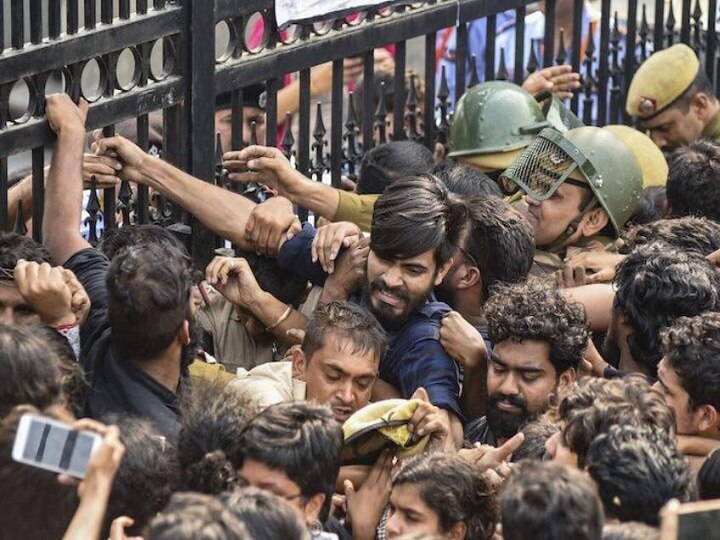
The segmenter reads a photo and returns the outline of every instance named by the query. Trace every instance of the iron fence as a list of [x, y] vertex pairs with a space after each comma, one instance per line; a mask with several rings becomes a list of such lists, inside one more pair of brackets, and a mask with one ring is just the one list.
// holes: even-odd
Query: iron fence
[[[367, 10], [359, 15], [277, 29], [273, 0], [82, 0], [5, 0], [0, 13], [0, 134], [0, 223], [7, 223], [8, 188], [13, 179], [7, 163], [11, 156], [30, 151], [33, 180], [33, 236], [41, 241], [45, 149], [55, 138], [44, 118], [44, 96], [58, 80], [63, 91], [91, 102], [87, 126], [112, 134], [118, 121], [134, 120], [139, 146], [149, 148], [150, 114], [162, 113], [163, 157], [203, 180], [216, 183], [221, 177], [214, 121], [215, 95], [231, 92], [233, 150], [243, 146], [243, 88], [260, 81], [266, 84], [267, 144], [280, 145], [302, 173], [319, 181], [328, 176], [337, 187], [343, 174], [355, 175], [362, 152], [388, 139], [414, 139], [428, 146], [446, 142], [454, 100], [479, 80], [511, 79], [517, 82], [541, 67], [569, 62], [582, 77], [582, 87], [569, 104], [589, 124], [632, 123], [624, 112], [625, 90], [639, 64], [653, 51], [681, 41], [694, 47], [711, 80], [718, 84], [717, 0], [683, 0], [679, 14], [662, 0], [653, 0], [653, 20], [648, 20], [648, 5], [626, 0], [620, 13], [612, 0], [597, 1], [598, 18], [588, 17], [585, 0], [545, 0], [541, 14], [530, 0], [429, 0], [399, 7]], [[126, 224], [132, 216], [139, 223], [192, 225], [192, 254], [200, 261], [209, 259], [218, 240], [197, 222], [161, 199], [159, 210], [150, 215], [148, 190], [140, 185], [135, 197], [126, 182], [117, 190], [105, 190], [102, 209], [94, 188], [87, 206], [90, 234], [93, 238], [98, 213], [103, 212], [107, 229], [115, 226], [115, 210], [120, 209]], [[375, 97], [373, 49], [393, 44], [395, 64], [391, 87], [379, 90], [392, 92], [392, 113]], [[281, 142], [278, 138], [278, 95], [286, 74], [298, 73], [299, 101], [295, 124], [288, 114]], [[332, 61], [328, 134], [322, 108], [311, 99], [311, 67]], [[363, 57], [362, 102], [358, 104], [343, 84], [343, 57]], [[453, 95], [443, 66], [437, 74], [437, 48], [450, 27], [455, 32]], [[407, 41], [419, 37], [425, 40], [422, 72], [406, 81]], [[497, 42], [498, 20], [513, 20], [510, 58]], [[484, 20], [486, 35], [484, 50], [477, 50], [469, 31], [478, 20]], [[542, 15], [542, 33], [527, 40], [526, 17]], [[558, 20], [565, 19], [572, 10], [572, 27], [559, 27]], [[216, 33], [222, 31], [226, 39], [217, 47]], [[387, 131], [388, 114], [393, 118], [392, 131]], [[476, 59], [481, 56], [483, 69], [478, 72]], [[23, 95], [19, 107], [12, 95]]]

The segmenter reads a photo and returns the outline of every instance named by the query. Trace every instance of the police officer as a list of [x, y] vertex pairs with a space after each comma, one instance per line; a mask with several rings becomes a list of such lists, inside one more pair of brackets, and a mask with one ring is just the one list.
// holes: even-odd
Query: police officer
[[527, 216], [535, 231], [536, 253], [533, 274], [538, 275], [548, 274], [564, 267], [564, 260], [569, 248], [588, 250], [606, 250], [634, 210], [642, 189], [642, 172], [639, 164], [629, 147], [610, 132], [596, 127], [580, 127], [563, 134], [551, 128], [544, 129], [500, 177], [501, 186], [507, 193], [522, 192], [524, 201], [528, 205]]
[[690, 143], [699, 138], [708, 138], [720, 143], [720, 104], [715, 96], [713, 87], [693, 50], [685, 44], [677, 44], [653, 54], [639, 67], [629, 87], [626, 105], [627, 113], [639, 118], [642, 125], [655, 144], [664, 150], [670, 150]]

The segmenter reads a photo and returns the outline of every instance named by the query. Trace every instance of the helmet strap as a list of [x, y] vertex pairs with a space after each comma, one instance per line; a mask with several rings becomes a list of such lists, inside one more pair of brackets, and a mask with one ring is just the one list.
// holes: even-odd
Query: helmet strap
[[549, 244], [542, 247], [547, 251], [553, 253], [561, 251], [565, 246], [566, 241], [577, 232], [580, 222], [586, 213], [593, 209], [597, 206], [598, 201], [594, 195], [581, 211], [580, 214], [569, 223], [566, 229], [559, 237]]

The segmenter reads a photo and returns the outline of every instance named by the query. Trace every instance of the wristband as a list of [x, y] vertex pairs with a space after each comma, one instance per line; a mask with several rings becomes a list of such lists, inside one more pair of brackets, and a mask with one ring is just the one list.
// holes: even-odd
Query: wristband
[[270, 326], [266, 327], [266, 332], [269, 332], [281, 325], [284, 321], [288, 319], [291, 314], [292, 310], [292, 306], [288, 305], [286, 310], [284, 312], [275, 322], [275, 323]]

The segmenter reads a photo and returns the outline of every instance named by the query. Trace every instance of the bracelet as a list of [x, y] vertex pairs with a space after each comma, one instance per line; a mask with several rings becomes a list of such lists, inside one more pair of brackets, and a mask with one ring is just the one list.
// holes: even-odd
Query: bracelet
[[269, 332], [281, 325], [282, 323], [290, 317], [292, 310], [292, 306], [288, 304], [287, 308], [279, 318], [275, 322], [275, 323], [270, 326], [266, 327], [265, 332]]

